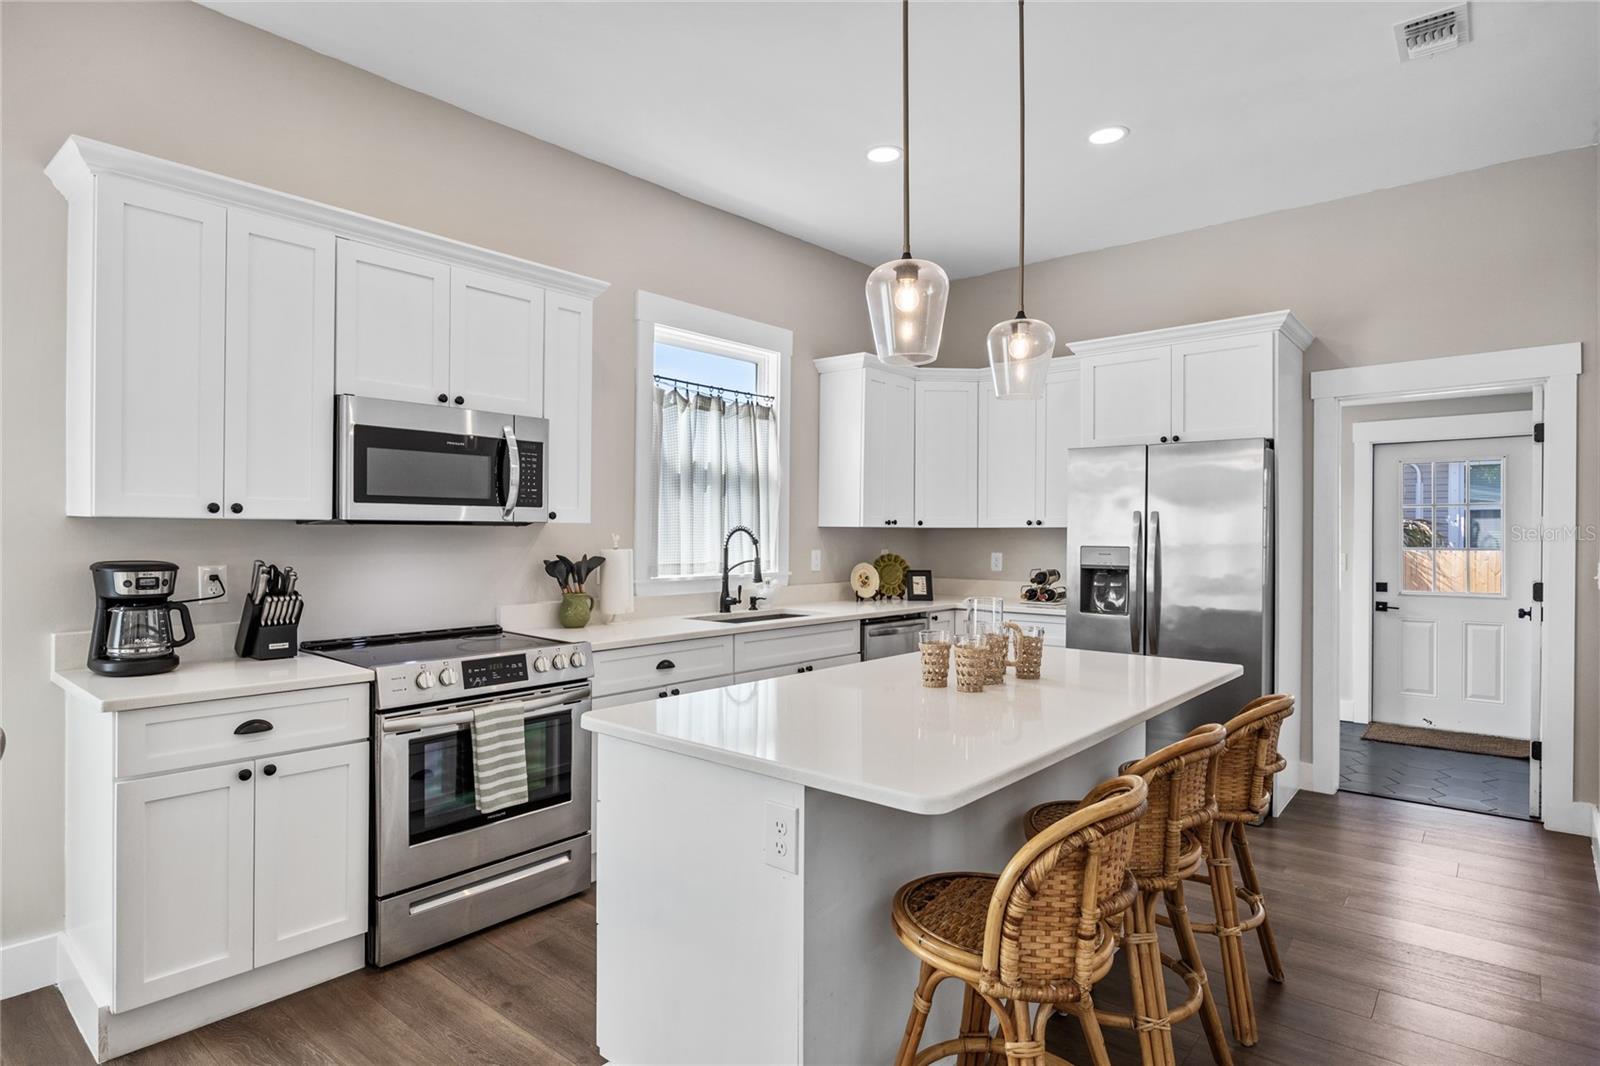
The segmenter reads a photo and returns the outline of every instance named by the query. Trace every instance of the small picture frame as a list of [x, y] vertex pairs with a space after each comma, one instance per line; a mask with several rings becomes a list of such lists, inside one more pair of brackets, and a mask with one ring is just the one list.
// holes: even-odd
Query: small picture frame
[[933, 601], [933, 576], [931, 570], [924, 569], [920, 570], [914, 569], [907, 571], [906, 580], [906, 600], [911, 601]]

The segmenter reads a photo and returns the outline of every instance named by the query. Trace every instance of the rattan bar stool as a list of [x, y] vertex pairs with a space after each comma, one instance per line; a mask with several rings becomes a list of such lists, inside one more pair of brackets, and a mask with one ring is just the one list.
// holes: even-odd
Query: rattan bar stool
[[[892, 919], [897, 938], [922, 962], [897, 1066], [921, 1066], [955, 1054], [964, 1062], [987, 1062], [1003, 1053], [1007, 1066], [1039, 1066], [1046, 1061], [1044, 1041], [1048, 1018], [1063, 1010], [1079, 1018], [1095, 1066], [1109, 1066], [1109, 1056], [1094, 1012], [1091, 989], [1111, 966], [1117, 942], [1109, 921], [1128, 907], [1137, 891], [1127, 868], [1135, 827], [1146, 809], [1147, 785], [1141, 777], [1123, 775], [1096, 786], [1075, 813], [1023, 845], [1000, 874], [946, 873], [923, 877], [902, 886], [892, 900]], [[962, 1035], [918, 1051], [936, 987], [952, 976], [967, 985]], [[990, 1032], [990, 1014], [998, 1021], [998, 1032]]]
[[[1217, 807], [1215, 795], [1219, 762], [1225, 753], [1226, 731], [1219, 723], [1197, 727], [1184, 738], [1122, 768], [1122, 773], [1140, 776], [1148, 782], [1148, 810], [1137, 826], [1129, 866], [1139, 894], [1126, 916], [1121, 939], [1129, 961], [1134, 1014], [1096, 1009], [1101, 1024], [1137, 1031], [1144, 1066], [1174, 1066], [1176, 1061], [1171, 1026], [1199, 1015], [1215, 1063], [1231, 1066], [1232, 1059], [1184, 900], [1183, 882], [1200, 871], [1205, 842]], [[1025, 815], [1025, 831], [1032, 837], [1073, 812], [1078, 801], [1063, 801], [1038, 805]], [[1156, 907], [1162, 902], [1179, 947], [1179, 960], [1163, 954], [1158, 938]], [[1189, 991], [1184, 1001], [1173, 1008], [1167, 1002], [1163, 966], [1181, 976]]]
[[[1191, 878], [1210, 884], [1216, 922], [1194, 924], [1195, 931], [1217, 936], [1221, 951], [1230, 1020], [1235, 1038], [1244, 1046], [1256, 1045], [1259, 1035], [1241, 937], [1253, 928], [1257, 933], [1270, 977], [1281, 984], [1285, 977], [1246, 836], [1246, 824], [1256, 821], [1270, 809], [1274, 775], [1287, 765], [1277, 748], [1282, 722], [1294, 713], [1293, 697], [1276, 693], [1255, 699], [1225, 725], [1228, 741], [1217, 771], [1217, 813], [1206, 841], [1205, 873], [1196, 872]], [[1238, 905], [1242, 900], [1249, 913], [1241, 920]], [[1233, 876], [1235, 864], [1239, 872], [1238, 882]]]

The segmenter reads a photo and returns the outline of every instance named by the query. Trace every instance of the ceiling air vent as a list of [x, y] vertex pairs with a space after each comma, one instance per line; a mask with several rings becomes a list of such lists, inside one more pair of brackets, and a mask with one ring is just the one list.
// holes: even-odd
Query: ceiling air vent
[[1462, 4], [1396, 24], [1395, 31], [1399, 57], [1402, 62], [1429, 57], [1451, 50], [1470, 40], [1469, 3]]

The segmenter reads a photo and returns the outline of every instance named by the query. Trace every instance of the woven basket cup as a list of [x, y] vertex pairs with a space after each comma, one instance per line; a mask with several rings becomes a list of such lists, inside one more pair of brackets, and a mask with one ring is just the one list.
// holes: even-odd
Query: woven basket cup
[[952, 643], [948, 638], [924, 641], [919, 644], [921, 662], [922, 688], [947, 688]]
[[991, 657], [986, 643], [971, 638], [955, 646], [954, 655], [957, 691], [972, 693], [983, 691], [990, 666]]
[[1016, 650], [1015, 658], [1007, 664], [1013, 667], [1017, 678], [1030, 680], [1039, 679], [1041, 675], [1042, 657], [1045, 640], [1045, 630], [1039, 626], [1021, 626], [1011, 622], [1007, 627], [1013, 630]]
[[989, 667], [985, 680], [987, 684], [999, 684], [1004, 681], [1008, 658], [1009, 634], [1004, 631], [997, 633], [991, 633], [984, 635], [989, 655]]

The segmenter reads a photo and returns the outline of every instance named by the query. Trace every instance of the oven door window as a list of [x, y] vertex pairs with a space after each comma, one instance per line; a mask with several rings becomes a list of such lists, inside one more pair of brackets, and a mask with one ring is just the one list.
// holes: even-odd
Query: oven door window
[[571, 800], [572, 720], [568, 714], [527, 719], [523, 728], [528, 768], [529, 802], [484, 815], [476, 807], [470, 727], [409, 739], [409, 844], [414, 845]]
[[505, 494], [505, 445], [502, 437], [458, 435], [358, 424], [353, 430], [354, 462], [354, 501], [360, 503], [415, 504], [439, 504], [455, 506], [502, 506]]

